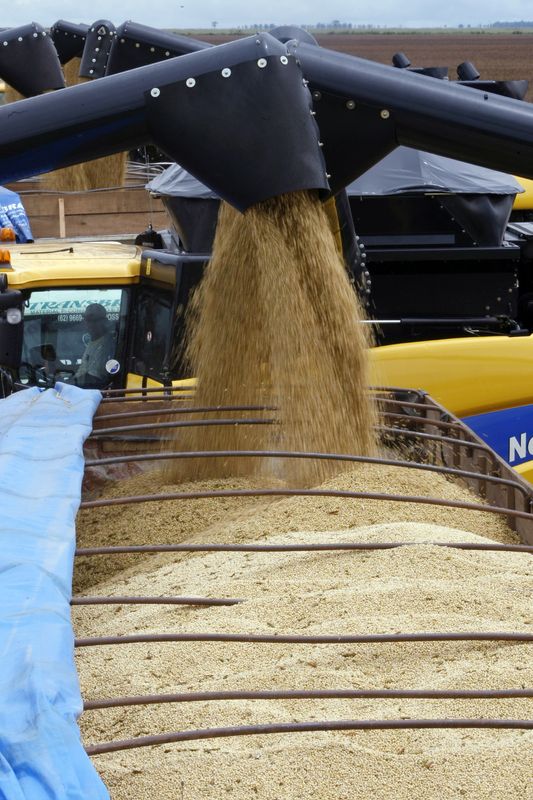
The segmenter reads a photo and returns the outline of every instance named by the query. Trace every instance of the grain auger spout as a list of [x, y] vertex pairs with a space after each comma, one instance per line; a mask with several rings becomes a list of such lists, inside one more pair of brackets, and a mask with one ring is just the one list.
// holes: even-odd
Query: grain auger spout
[[[237, 41], [196, 51], [23, 102], [16, 107], [0, 109], [0, 182], [27, 177], [152, 142], [239, 210], [272, 196], [301, 189], [331, 190], [335, 194], [400, 144], [528, 177], [533, 175], [533, 108], [520, 101], [324, 49], [301, 39], [284, 43], [265, 33]], [[192, 48], [204, 45], [193, 41]]]
[[300, 41], [287, 42], [288, 49], [298, 60], [312, 94], [331, 186], [333, 192], [348, 184], [399, 145], [403, 145], [494, 169], [530, 177], [533, 173], [533, 110], [530, 105], [495, 93], [440, 80], [328, 50]]
[[34, 22], [22, 26], [5, 30], [0, 33], [0, 78], [25, 97], [31, 97], [47, 91], [63, 88], [65, 84], [60, 62], [51, 36], [38, 24]]
[[311, 113], [311, 97], [295, 59], [287, 54], [286, 46], [266, 33], [214, 47], [25, 101], [0, 109], [0, 184], [118, 152], [152, 142], [240, 210], [269, 197], [300, 189], [327, 189], [328, 185], [316, 124]]

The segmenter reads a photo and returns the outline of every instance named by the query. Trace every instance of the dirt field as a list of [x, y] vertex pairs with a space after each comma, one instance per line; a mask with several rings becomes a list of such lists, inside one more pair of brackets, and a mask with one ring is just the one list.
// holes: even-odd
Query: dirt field
[[[526, 99], [533, 102], [533, 34], [501, 34], [496, 35], [470, 34], [455, 35], [445, 34], [426, 35], [422, 34], [408, 35], [390, 34], [340, 35], [333, 34], [318, 37], [319, 44], [324, 47], [384, 63], [389, 65], [394, 52], [403, 51], [415, 66], [449, 66], [449, 78], [455, 79], [457, 65], [467, 60], [473, 62], [484, 79], [530, 79], [530, 88]], [[209, 36], [209, 42], [218, 43], [235, 38], [228, 36]]]

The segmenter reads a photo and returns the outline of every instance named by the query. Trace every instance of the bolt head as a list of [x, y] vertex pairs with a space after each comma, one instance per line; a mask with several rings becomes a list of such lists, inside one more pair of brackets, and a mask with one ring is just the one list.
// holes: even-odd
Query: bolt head
[[160, 96], [160, 89], [156, 87], [155, 87], [151, 89], [150, 94], [153, 98], [156, 98]]
[[385, 120], [386, 118], [387, 120], [390, 116], [390, 112], [387, 109], [383, 109], [380, 113], [381, 118]]
[[187, 88], [191, 88], [195, 87], [196, 83], [196, 80], [193, 78], [189, 78], [186, 80], [186, 84]]
[[260, 68], [265, 68], [267, 65], [267, 60], [263, 58], [259, 58], [257, 62], [257, 66]]

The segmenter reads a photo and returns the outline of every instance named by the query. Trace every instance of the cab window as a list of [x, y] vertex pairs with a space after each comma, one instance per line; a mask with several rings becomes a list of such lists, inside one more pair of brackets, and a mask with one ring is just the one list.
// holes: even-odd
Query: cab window
[[75, 288], [34, 290], [26, 302], [24, 312], [24, 336], [20, 380], [25, 384], [52, 385], [56, 381], [70, 382], [83, 388], [104, 388], [123, 384], [126, 371], [124, 363], [127, 305], [128, 295], [127, 290], [116, 288], [83, 288]]

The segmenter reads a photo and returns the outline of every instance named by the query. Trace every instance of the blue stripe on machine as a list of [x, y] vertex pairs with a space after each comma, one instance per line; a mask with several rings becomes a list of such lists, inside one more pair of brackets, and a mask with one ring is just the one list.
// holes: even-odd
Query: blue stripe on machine
[[495, 411], [463, 418], [463, 422], [469, 427], [511, 465], [516, 466], [533, 458], [533, 405], [527, 405], [518, 407]]

